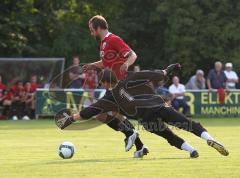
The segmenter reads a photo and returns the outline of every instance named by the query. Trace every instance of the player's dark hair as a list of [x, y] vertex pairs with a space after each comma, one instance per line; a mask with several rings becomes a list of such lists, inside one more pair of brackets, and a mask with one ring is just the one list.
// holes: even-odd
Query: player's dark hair
[[103, 16], [99, 15], [95, 15], [97, 16], [93, 16], [89, 21], [89, 24], [92, 24], [92, 26], [95, 30], [99, 27], [102, 29], [108, 29], [108, 24], [106, 20]]
[[98, 73], [98, 76], [99, 82], [104, 82], [102, 83], [106, 82], [112, 84], [117, 83], [118, 80], [114, 72], [111, 71], [113, 70], [106, 69], [102, 70], [102, 71]]

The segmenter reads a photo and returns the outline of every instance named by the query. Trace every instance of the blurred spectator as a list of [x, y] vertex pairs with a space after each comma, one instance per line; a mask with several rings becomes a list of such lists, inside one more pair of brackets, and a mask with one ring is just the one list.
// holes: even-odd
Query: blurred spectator
[[29, 120], [29, 118], [34, 118], [35, 114], [35, 93], [32, 89], [31, 84], [30, 82], [26, 82], [25, 87], [24, 85], [25, 96], [24, 94], [25, 99], [24, 97], [25, 107], [25, 111], [23, 119], [25, 120]]
[[195, 75], [191, 77], [187, 84], [185, 85], [186, 89], [197, 90], [205, 89], [206, 87], [205, 83], [204, 72], [201, 70], [197, 70]]
[[173, 99], [172, 104], [173, 107], [177, 110], [182, 107], [183, 109], [183, 114], [188, 114], [189, 112], [189, 107], [185, 99], [185, 87], [184, 85], [179, 83], [179, 78], [176, 76], [174, 76], [172, 80], [173, 84], [169, 87], [169, 91], [172, 95]]
[[84, 82], [83, 87], [85, 89], [96, 89], [98, 86], [98, 79], [96, 70], [87, 70], [84, 74], [84, 80], [85, 78]]
[[17, 81], [16, 84], [14, 84], [11, 88], [12, 91], [14, 96], [20, 93], [22, 93], [20, 92], [24, 90], [23, 82], [21, 81]]
[[80, 76], [78, 69], [78, 67], [73, 67], [69, 72], [69, 76], [70, 82], [68, 88], [77, 89], [82, 88], [83, 84], [83, 80], [84, 79], [80, 78], [79, 74]]
[[236, 89], [236, 82], [237, 84], [239, 79], [235, 71], [232, 70], [233, 66], [232, 63], [226, 63], [225, 66], [225, 70], [224, 72], [227, 78], [226, 87], [230, 89]]
[[10, 89], [6, 89], [4, 92], [3, 100], [2, 101], [3, 109], [2, 114], [3, 118], [7, 118], [9, 115], [10, 109], [12, 102], [13, 94], [11, 90]]
[[24, 119], [29, 120], [29, 118], [24, 117], [25, 105], [25, 93], [23, 83], [22, 81], [18, 81], [12, 88], [13, 95], [11, 108], [10, 112], [10, 116], [11, 116], [13, 120], [18, 120], [20, 118]]
[[24, 86], [22, 81], [18, 81], [12, 88], [12, 93], [13, 95], [11, 101], [12, 99], [11, 105], [10, 116], [11, 116], [13, 120], [17, 120], [20, 118], [22, 118], [24, 120], [29, 120], [30, 118], [34, 118], [35, 104], [35, 92], [32, 88], [32, 86], [30, 82], [26, 82], [26, 83]]
[[218, 61], [219, 62], [215, 62], [214, 69], [211, 69], [208, 74], [207, 82], [208, 88], [209, 90], [214, 89], [218, 89], [225, 88], [225, 86], [227, 79], [225, 74], [222, 69], [222, 63]]
[[56, 82], [52, 82], [50, 83], [46, 83], [44, 86], [44, 88], [56, 89], [60, 89], [60, 88]]
[[74, 55], [72, 59], [72, 66], [79, 66], [80, 64], [80, 60], [78, 55]]
[[172, 99], [172, 94], [170, 94], [168, 88], [164, 86], [165, 82], [163, 79], [162, 81], [160, 81], [158, 82], [158, 86], [156, 88], [156, 90], [155, 88], [157, 94], [161, 95], [161, 96], [170, 107]]
[[169, 93], [168, 88], [164, 86], [164, 80], [161, 81], [160, 82], [159, 80], [158, 85], [156, 89], [156, 93], [160, 94], [158, 95], [163, 95], [163, 96], [168, 94]]
[[4, 93], [6, 89], [6, 85], [2, 83], [2, 77], [0, 74], [0, 102], [2, 106], [2, 102], [4, 98]]
[[37, 88], [39, 88], [40, 85], [37, 83], [37, 75], [32, 75], [30, 79], [31, 88], [32, 92], [35, 92]]
[[[0, 106], [3, 107], [3, 111], [4, 111], [4, 102], [6, 95], [5, 97], [6, 85], [2, 83], [2, 77], [0, 74]], [[5, 119], [6, 116], [4, 116], [6, 115], [2, 113], [4, 112], [2, 112], [0, 116], [0, 119]]]
[[69, 74], [71, 71], [74, 71], [74, 73], [78, 73], [78, 76], [80, 80], [82, 80], [81, 88], [83, 85], [83, 83], [85, 79], [85, 75], [86, 74], [82, 73], [82, 69], [80, 65], [80, 59], [78, 55], [74, 55], [72, 59], [72, 65], [70, 66], [70, 70]]
[[[96, 89], [98, 86], [99, 85], [98, 80], [97, 71], [95, 70], [87, 70], [84, 74], [85, 79], [84, 81], [83, 88], [86, 89]], [[94, 101], [95, 97], [95, 93], [94, 90], [90, 90], [89, 92], [88, 90], [88, 96], [85, 101], [84, 104], [85, 105], [91, 105], [95, 100]]]

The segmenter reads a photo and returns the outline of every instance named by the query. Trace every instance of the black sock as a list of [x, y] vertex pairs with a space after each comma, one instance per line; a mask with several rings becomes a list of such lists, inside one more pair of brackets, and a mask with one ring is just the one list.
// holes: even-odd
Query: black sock
[[168, 130], [164, 132], [160, 131], [161, 132], [156, 131], [151, 132], [157, 135], [166, 139], [170, 145], [175, 147], [181, 150], [181, 147], [182, 145], [185, 141], [183, 139], [176, 135], [172, 132]]
[[142, 149], [143, 145], [143, 144], [140, 138], [138, 136], [135, 141], [136, 150], [138, 151], [138, 150]]
[[[138, 150], [142, 149], [143, 144], [140, 138], [138, 136], [135, 141], [136, 150]], [[123, 122], [129, 127], [133, 129], [135, 129], [135, 128], [131, 122], [128, 120], [126, 118]]]
[[133, 133], [133, 129], [128, 127], [125, 123], [120, 121], [119, 119], [114, 117], [115, 118], [112, 118], [110, 122], [107, 123], [107, 125], [116, 131], [120, 131], [125, 134], [126, 137], [128, 137], [132, 135]]
[[[107, 124], [109, 127], [116, 131], [119, 131], [119, 122], [121, 122], [117, 119], [112, 117], [111, 119]], [[106, 117], [111, 117], [109, 115]]]
[[128, 127], [129, 126], [124, 123], [125, 122], [120, 122], [119, 124], [120, 130], [123, 134], [124, 133], [126, 137], [128, 137], [132, 135], [134, 133], [132, 128]]

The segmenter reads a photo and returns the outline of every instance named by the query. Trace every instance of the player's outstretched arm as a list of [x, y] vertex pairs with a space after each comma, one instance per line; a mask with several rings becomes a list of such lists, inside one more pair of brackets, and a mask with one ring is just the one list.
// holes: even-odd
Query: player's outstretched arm
[[[98, 121], [106, 122], [109, 117], [107, 113], [111, 111], [113, 113], [119, 113], [119, 108], [116, 104], [111, 101], [104, 99], [100, 99], [95, 103], [85, 108], [78, 113], [74, 113], [69, 109], [64, 109], [59, 112], [55, 117], [55, 122], [57, 126], [61, 129], [63, 129], [70, 125], [74, 122], [80, 120], [87, 120], [92, 118], [96, 116], [96, 119], [100, 120]], [[115, 116], [117, 116], [117, 114], [112, 115]]]
[[[111, 111], [112, 112], [119, 112], [119, 108], [116, 103], [113, 102], [109, 100], [103, 98], [94, 103], [88, 107], [87, 107], [80, 111], [79, 116], [80, 114], [80, 119], [89, 119], [100, 114], [103, 114]], [[79, 117], [78, 114], [77, 116]]]
[[61, 110], [56, 114], [54, 120], [55, 118], [55, 124], [61, 129], [63, 129], [70, 125], [74, 122], [75, 122], [75, 121], [72, 115], [73, 115], [72, 110], [70, 109], [63, 109]]
[[146, 71], [142, 71], [134, 73], [127, 78], [127, 79], [129, 82], [136, 81], [159, 81], [163, 80], [166, 76], [167, 74], [165, 70], [154, 70], [156, 71], [144, 70]]
[[86, 63], [83, 67], [83, 72], [86, 72], [88, 70], [93, 70], [98, 69], [96, 68], [103, 69], [104, 68], [103, 64], [101, 60], [91, 63], [87, 64]]
[[181, 67], [180, 64], [176, 63], [178, 64], [173, 64], [169, 65], [166, 69], [162, 70], [148, 70], [134, 73], [127, 78], [127, 80], [132, 81], [142, 80], [155, 81], [159, 81], [164, 80], [166, 76], [172, 73], [172, 72], [180, 70]]
[[55, 122], [57, 126], [61, 129], [63, 129], [70, 125], [74, 122], [80, 120], [86, 120], [91, 118], [101, 113], [101, 109], [98, 109], [90, 106], [86, 108], [77, 113], [73, 113], [71, 109], [64, 109], [58, 112], [55, 117]]
[[102, 122], [103, 123], [108, 123], [112, 121], [112, 120], [116, 118], [120, 120], [121, 121], [125, 120], [125, 118], [120, 114], [116, 112], [111, 112], [111, 114], [109, 113], [104, 113], [96, 115], [95, 117], [97, 120]]

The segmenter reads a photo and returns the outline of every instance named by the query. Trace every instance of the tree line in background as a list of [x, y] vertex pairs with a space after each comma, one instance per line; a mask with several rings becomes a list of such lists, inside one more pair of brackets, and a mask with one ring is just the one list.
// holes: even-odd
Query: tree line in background
[[184, 68], [182, 75], [185, 79], [195, 72], [196, 69], [201, 68], [206, 72], [213, 67], [213, 63], [217, 60], [224, 62], [231, 61], [238, 70], [240, 66], [240, 1], [236, 0], [137, 0], [41, 0], [2, 0], [0, 6], [0, 57], [66, 57], [69, 61], [73, 54], [79, 54], [82, 62], [89, 62], [98, 59], [98, 44], [90, 35], [88, 28], [88, 19], [94, 15], [100, 14], [107, 18], [111, 31], [119, 35], [135, 50], [138, 55], [137, 63], [143, 68], [147, 69], [166, 66], [170, 63], [177, 62], [181, 62]]

